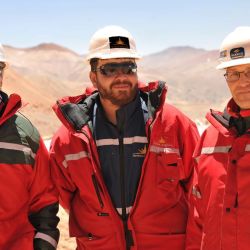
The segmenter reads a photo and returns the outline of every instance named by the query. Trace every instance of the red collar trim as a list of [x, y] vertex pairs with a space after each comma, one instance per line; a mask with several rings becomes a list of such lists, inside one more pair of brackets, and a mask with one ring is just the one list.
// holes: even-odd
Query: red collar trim
[[233, 99], [233, 97], [228, 103], [226, 108], [228, 113], [232, 116], [237, 118], [240, 117], [249, 117], [250, 115], [250, 109], [245, 110], [241, 110], [239, 106], [237, 105]]

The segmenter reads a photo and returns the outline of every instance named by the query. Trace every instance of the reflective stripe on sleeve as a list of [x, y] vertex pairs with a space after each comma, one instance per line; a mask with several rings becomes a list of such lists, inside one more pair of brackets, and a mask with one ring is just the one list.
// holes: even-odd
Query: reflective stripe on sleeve
[[41, 239], [48, 242], [49, 243], [56, 249], [57, 245], [57, 241], [55, 239], [48, 235], [40, 232], [39, 232], [35, 234], [34, 238], [39, 239]]
[[32, 152], [31, 148], [20, 144], [10, 143], [4, 142], [0, 142], [0, 148], [5, 149], [12, 150], [21, 151], [28, 154], [34, 159], [35, 159], [36, 155], [36, 154]]
[[159, 153], [174, 153], [180, 155], [180, 153], [179, 149], [175, 148], [160, 147], [153, 145], [151, 146], [150, 147], [150, 152]]
[[228, 153], [230, 151], [231, 147], [232, 146], [219, 146], [215, 147], [203, 147], [201, 151], [201, 154], [206, 154], [221, 153]]
[[69, 154], [65, 155], [65, 159], [62, 164], [63, 164], [63, 165], [66, 169], [68, 166], [67, 162], [82, 159], [80, 158], [84, 158], [89, 157], [89, 154], [85, 151], [80, 151], [80, 152], [73, 154]]

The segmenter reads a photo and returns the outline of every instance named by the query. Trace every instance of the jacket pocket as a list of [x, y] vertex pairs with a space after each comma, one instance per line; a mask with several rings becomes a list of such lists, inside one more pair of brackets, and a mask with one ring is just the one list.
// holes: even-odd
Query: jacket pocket
[[162, 189], [168, 190], [172, 190], [176, 188], [179, 182], [179, 169], [182, 162], [178, 155], [176, 154], [172, 154], [160, 153], [157, 157], [157, 179], [156, 177], [157, 186]]

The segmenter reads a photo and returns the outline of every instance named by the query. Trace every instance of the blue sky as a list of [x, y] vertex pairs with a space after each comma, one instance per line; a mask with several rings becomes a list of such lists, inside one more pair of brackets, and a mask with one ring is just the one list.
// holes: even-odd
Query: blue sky
[[218, 49], [223, 38], [237, 26], [250, 25], [250, 0], [244, 0], [235, 1], [229, 0], [199, 0], [168, 0], [138, 1], [127, 0], [125, 1], [113, 0], [36, 0], [28, 1], [9, 0], [7, 1], [1, 1], [0, 8], [1, 23], [0, 34], [0, 42], [6, 45], [22, 48], [35, 46], [44, 42], [52, 42], [71, 49], [76, 52], [82, 54], [86, 53], [88, 46], [89, 39], [96, 30], [106, 25], [114, 24], [122, 26], [130, 31], [136, 39], [138, 50], [144, 55], [160, 51], [169, 47], [176, 46], [184, 46], [189, 45], [197, 48], [214, 49]]

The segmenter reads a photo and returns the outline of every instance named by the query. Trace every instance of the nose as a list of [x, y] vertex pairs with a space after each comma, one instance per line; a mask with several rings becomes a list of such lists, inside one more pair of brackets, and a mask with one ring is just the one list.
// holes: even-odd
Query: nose
[[115, 78], [118, 79], [127, 79], [127, 77], [128, 75], [124, 73], [120, 68], [118, 71], [117, 69], [116, 76]]

